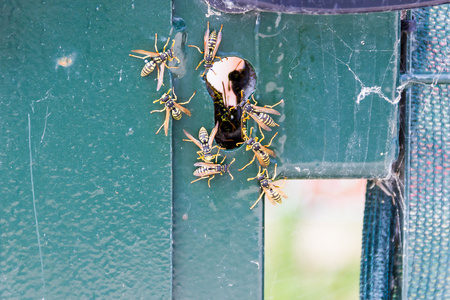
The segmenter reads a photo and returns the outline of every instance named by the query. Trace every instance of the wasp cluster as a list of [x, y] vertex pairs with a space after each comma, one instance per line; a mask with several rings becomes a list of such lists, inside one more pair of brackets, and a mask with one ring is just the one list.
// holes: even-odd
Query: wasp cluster
[[[197, 151], [199, 161], [193, 165], [197, 167], [193, 174], [197, 178], [190, 183], [204, 179], [208, 179], [208, 184], [210, 188], [210, 181], [218, 174], [228, 173], [233, 181], [233, 176], [230, 172], [230, 166], [234, 163], [235, 158], [228, 164], [224, 163], [226, 156], [219, 162], [220, 151], [231, 145], [235, 147], [245, 143], [246, 151], [252, 150], [254, 155], [250, 162], [243, 167], [239, 171], [243, 170], [254, 162], [256, 157], [259, 164], [258, 174], [247, 181], [258, 179], [262, 192], [251, 208], [255, 206], [264, 194], [272, 204], [282, 203], [282, 198], [288, 198], [273, 181], [276, 177], [276, 164], [274, 170], [274, 174], [271, 178], [267, 169], [270, 163], [270, 156], [275, 157], [275, 152], [269, 148], [277, 133], [273, 136], [268, 144], [264, 146], [260, 143], [265, 139], [263, 130], [270, 131], [275, 127], [279, 126], [270, 115], [281, 115], [274, 107], [280, 104], [283, 100], [271, 106], [257, 106], [257, 102], [251, 94], [252, 103], [249, 96], [243, 87], [253, 81], [250, 78], [256, 74], [246, 61], [239, 59], [233, 71], [228, 74], [227, 85], [222, 81], [218, 89], [205, 79], [208, 91], [214, 100], [216, 123], [210, 134], [203, 126], [199, 129], [198, 140], [184, 129], [187, 140], [193, 143], [201, 150]], [[168, 39], [161, 53], [157, 48], [157, 35], [155, 34], [155, 52], [140, 50], [131, 51], [141, 55], [130, 54], [130, 56], [145, 60], [145, 64], [141, 72], [141, 76], [147, 76], [156, 69], [158, 73], [158, 91], [163, 84], [164, 67], [170, 68], [166, 61], [179, 60], [174, 53], [174, 39], [170, 48], [166, 50], [170, 40]], [[196, 71], [203, 62], [205, 70], [201, 76], [207, 78], [209, 73], [216, 74], [215, 67], [215, 58], [221, 59], [216, 54], [222, 39], [222, 25], [219, 31], [210, 31], [208, 22], [204, 38], [204, 51], [194, 45], [189, 45], [203, 54], [203, 58], [198, 65]], [[190, 116], [190, 111], [183, 106], [191, 101], [196, 92], [194, 92], [187, 102], [178, 103], [174, 89], [170, 89], [153, 103], [160, 102], [164, 107], [160, 110], [154, 110], [150, 112], [166, 112], [166, 119], [156, 133], [157, 135], [163, 127], [167, 137], [170, 114], [176, 120], [180, 119], [183, 113]], [[253, 126], [248, 132], [246, 122], [251, 118], [257, 123], [261, 137], [253, 136]], [[213, 146], [215, 139], [219, 144]], [[235, 136], [239, 136], [238, 142]]]

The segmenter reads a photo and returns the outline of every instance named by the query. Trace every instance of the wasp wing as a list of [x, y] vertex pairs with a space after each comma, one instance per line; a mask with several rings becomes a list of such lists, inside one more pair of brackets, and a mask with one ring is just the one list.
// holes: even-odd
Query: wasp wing
[[[222, 39], [222, 34], [221, 30], [220, 30], [217, 35], [216, 42], [212, 55], [212, 59], [213, 58], [215, 57]], [[222, 30], [222, 27], [221, 28]]]
[[196, 139], [185, 130], [183, 128], [183, 131], [188, 138], [193, 142], [201, 149], [202, 149], [202, 144]]
[[168, 134], [169, 123], [170, 117], [170, 111], [167, 107], [166, 109], [166, 115], [164, 123], [165, 136], [169, 135]]
[[219, 122], [216, 122], [216, 124], [212, 131], [211, 131], [208, 142], [209, 147], [212, 148], [212, 146], [215, 136], [217, 133], [219, 125]]
[[268, 131], [272, 131], [272, 129], [261, 121], [259, 118], [252, 114], [249, 114], [257, 123], [260, 127]]
[[205, 31], [204, 40], [204, 58], [206, 58], [208, 51], [208, 42], [210, 33], [209, 28], [209, 21], [207, 24], [207, 30]]
[[253, 108], [259, 112], [268, 113], [270, 114], [281, 115], [277, 110], [270, 108], [262, 107], [253, 105]]
[[204, 162], [198, 162], [193, 165], [196, 167], [203, 167], [207, 168], [208, 171], [213, 171], [217, 173], [216, 168], [219, 164], [208, 163]]
[[163, 84], [164, 72], [165, 68], [165, 64], [163, 63], [162, 63], [160, 65], [160, 71], [158, 77], [158, 78], [157, 90], [158, 92]]
[[280, 188], [276, 186], [272, 183], [270, 183], [270, 187], [284, 198], [287, 199], [288, 197]]
[[[136, 57], [144, 59], [149, 57], [153, 57], [161, 55], [160, 54], [156, 52], [154, 52], [143, 50], [138, 49], [136, 50], [131, 50], [131, 52], [132, 52], [144, 55], [144, 57], [133, 56], [133, 57]], [[130, 53], [130, 56], [132, 56], [132, 55]]]
[[268, 166], [269, 164], [266, 163], [263, 159], [260, 153], [256, 152], [255, 151], [255, 155], [258, 160], [259, 164], [264, 168]]
[[272, 205], [276, 205], [277, 203], [273, 198], [270, 192], [269, 188], [263, 187], [263, 191], [264, 191], [266, 197]]
[[170, 110], [166, 108], [165, 107], [166, 113], [165, 119], [164, 123], [161, 126], [156, 133], [157, 135], [164, 126], [165, 132], [166, 137], [168, 134], [168, 124], [170, 116]]
[[276, 158], [276, 155], [274, 151], [263, 146], [262, 146], [264, 150], [262, 151], [264, 151], [271, 156], [275, 158]]
[[177, 103], [178, 102], [173, 101], [175, 102], [173, 102], [175, 107], [179, 109], [184, 113], [189, 116], [191, 116], [191, 112], [186, 108], [185, 108]]

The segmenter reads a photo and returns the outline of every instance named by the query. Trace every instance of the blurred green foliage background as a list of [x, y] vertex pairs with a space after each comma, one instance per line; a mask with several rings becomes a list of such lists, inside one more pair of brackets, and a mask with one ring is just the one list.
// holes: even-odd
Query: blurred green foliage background
[[265, 202], [265, 299], [359, 299], [359, 269], [361, 248], [362, 226], [366, 180], [292, 180], [286, 182], [283, 189], [290, 198], [283, 201], [282, 205], [273, 206]]

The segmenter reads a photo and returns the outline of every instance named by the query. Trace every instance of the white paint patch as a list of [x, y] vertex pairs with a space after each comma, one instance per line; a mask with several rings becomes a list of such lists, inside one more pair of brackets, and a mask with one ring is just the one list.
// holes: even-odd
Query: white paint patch
[[281, 93], [284, 91], [284, 87], [278, 87], [276, 83], [271, 81], [266, 84], [265, 89], [267, 93], [274, 92], [272, 91], [276, 90]]
[[282, 53], [278, 56], [277, 61], [277, 63], [279, 63], [283, 60], [284, 56], [284, 53]]

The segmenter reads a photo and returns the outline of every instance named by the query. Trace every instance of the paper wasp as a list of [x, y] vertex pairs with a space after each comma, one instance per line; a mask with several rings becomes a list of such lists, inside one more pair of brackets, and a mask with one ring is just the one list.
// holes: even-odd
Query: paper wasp
[[238, 105], [242, 110], [243, 117], [241, 122], [244, 122], [251, 117], [255, 120], [260, 127], [268, 131], [272, 131], [270, 127], [279, 126], [268, 114], [280, 115], [280, 113], [272, 108], [285, 101], [282, 99], [277, 103], [271, 106], [263, 106], [265, 107], [256, 106], [257, 103], [252, 94], [252, 98], [255, 104], [251, 104], [249, 100], [245, 100], [241, 101]]
[[267, 198], [271, 203], [272, 205], [281, 204], [282, 202], [282, 198], [289, 198], [283, 191], [281, 191], [280, 187], [275, 185], [272, 181], [275, 180], [276, 174], [276, 163], [273, 178], [269, 178], [267, 168], [264, 168], [262, 172], [260, 165], [258, 173], [255, 177], [246, 179], [249, 181], [255, 179], [259, 181], [260, 185], [263, 190], [258, 198], [254, 204], [249, 209], [253, 209], [265, 193]]
[[265, 169], [270, 163], [270, 159], [269, 155], [275, 158], [276, 156], [275, 152], [267, 148], [270, 146], [273, 140], [278, 133], [275, 134], [271, 139], [268, 145], [264, 146], [260, 144], [264, 139], [264, 135], [261, 130], [262, 138], [258, 142], [258, 137], [251, 137], [253, 126], [250, 130], [250, 137], [246, 136], [244, 137], [246, 145], [246, 151], [251, 150], [255, 153], [252, 159], [249, 163], [238, 171], [241, 171], [251, 164], [252, 164], [256, 157], [260, 165]]
[[[133, 52], [144, 55], [145, 56], [140, 56], [129, 54], [130, 56], [142, 59], [146, 62], [141, 72], [141, 76], [144, 77], [148, 75], [153, 72], [156, 68], [158, 72], [158, 85], [157, 90], [159, 90], [162, 84], [164, 75], [164, 67], [171, 68], [177, 68], [175, 67], [169, 67], [166, 63], [166, 61], [171, 61], [175, 58], [180, 64], [180, 60], [175, 56], [174, 52], [174, 48], [175, 40], [173, 40], [172, 45], [166, 52], [167, 45], [169, 44], [170, 39], [169, 37], [167, 41], [163, 48], [163, 52], [159, 52], [157, 48], [157, 34], [155, 34], [155, 48], [156, 52], [152, 52], [144, 50], [130, 50]], [[158, 67], [159, 64], [160, 70]], [[150, 60], [146, 59], [150, 58]]]
[[180, 120], [182, 116], [182, 112], [191, 117], [191, 112], [187, 109], [181, 106], [189, 103], [196, 93], [196, 90], [191, 96], [188, 101], [181, 103], [176, 103], [177, 97], [173, 89], [173, 98], [170, 95], [171, 88], [167, 93], [165, 93], [158, 99], [152, 102], [155, 103], [159, 101], [165, 107], [161, 110], [154, 110], [150, 112], [152, 113], [157, 112], [161, 112], [166, 111], [165, 121], [158, 130], [156, 133], [157, 135], [163, 126], [164, 128], [166, 137], [168, 134], [168, 128], [170, 116], [170, 112], [175, 120]]
[[187, 45], [190, 47], [195, 47], [200, 53], [204, 54], [204, 58], [200, 62], [196, 68], [197, 71], [202, 62], [204, 62], [205, 69], [211, 69], [218, 49], [221, 42], [222, 37], [222, 33], [223, 23], [218, 33], [217, 34], [215, 30], [210, 33], [209, 26], [209, 21], [207, 24], [207, 29], [204, 36], [204, 52], [198, 47], [194, 45]]
[[[218, 146], [212, 146], [213, 142], [219, 126], [218, 121], [208, 137], [208, 131], [203, 127], [200, 128], [199, 133], [199, 140], [196, 139], [185, 130], [182, 130], [189, 139], [183, 141], [191, 141], [195, 143], [201, 150], [196, 152], [200, 156], [198, 157], [209, 164], [215, 157], [219, 156], [219, 152], [221, 148]], [[217, 147], [219, 149], [215, 155], [212, 154], [212, 149]]]
[[221, 175], [227, 171], [230, 176], [232, 181], [234, 178], [228, 169], [235, 160], [234, 157], [230, 164], [223, 164], [224, 161], [226, 157], [226, 155], [221, 162], [219, 164], [200, 162], [195, 163], [194, 166], [199, 167], [194, 171], [193, 175], [201, 178], [192, 181], [191, 183], [193, 183], [202, 179], [204, 179], [208, 178], [208, 185], [210, 188], [210, 182], [215, 176], [215, 174], [219, 174]]

